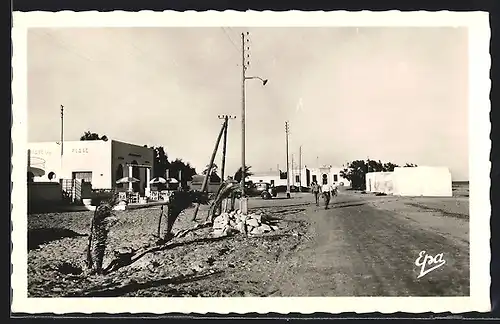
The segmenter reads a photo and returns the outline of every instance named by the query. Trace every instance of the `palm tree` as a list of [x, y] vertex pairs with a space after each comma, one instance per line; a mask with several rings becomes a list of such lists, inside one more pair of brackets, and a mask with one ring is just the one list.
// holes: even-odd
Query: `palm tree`
[[[242, 171], [241, 166], [237, 171], [234, 176], [234, 180], [240, 182], [242, 178], [242, 174], [241, 169]], [[253, 174], [250, 170], [251, 166], [245, 166], [245, 178], [253, 175]]]

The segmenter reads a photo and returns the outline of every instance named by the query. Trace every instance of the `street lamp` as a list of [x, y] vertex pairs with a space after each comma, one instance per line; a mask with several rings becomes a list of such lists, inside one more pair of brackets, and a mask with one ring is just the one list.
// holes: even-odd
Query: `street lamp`
[[250, 77], [245, 77], [245, 80], [254, 79], [258, 79], [264, 84], [262, 85], [266, 85], [268, 82], [268, 80], [266, 79], [262, 79], [261, 77], [257, 76], [248, 76]]
[[240, 184], [241, 188], [240, 209], [243, 215], [246, 215], [248, 211], [248, 201], [245, 195], [245, 189], [246, 167], [246, 161], [245, 163], [246, 156], [245, 145], [246, 141], [245, 128], [245, 117], [246, 113], [245, 100], [245, 81], [253, 79], [257, 79], [261, 81], [264, 87], [269, 81], [258, 76], [245, 76], [245, 67], [243, 68], [242, 89], [242, 119], [241, 117], [242, 123], [242, 160], [241, 171], [242, 169]]
[[246, 165], [245, 160], [246, 156], [245, 149], [246, 136], [245, 135], [245, 116], [246, 112], [245, 103], [245, 81], [252, 79], [257, 79], [261, 81], [264, 87], [269, 81], [258, 76], [246, 76], [245, 73], [246, 72], [244, 42], [244, 35], [242, 34], [243, 45], [242, 54], [243, 52], [242, 59], [242, 113], [241, 121], [242, 125], [242, 154], [241, 177], [240, 184], [241, 188], [240, 209], [243, 215], [246, 215], [248, 211], [248, 201], [245, 192]]

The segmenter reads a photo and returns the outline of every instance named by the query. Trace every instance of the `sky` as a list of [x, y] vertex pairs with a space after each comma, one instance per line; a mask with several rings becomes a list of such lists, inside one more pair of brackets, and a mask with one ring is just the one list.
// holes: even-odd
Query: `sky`
[[[302, 145], [302, 164], [311, 167], [326, 164], [340, 166], [349, 161], [368, 158], [387, 162], [449, 167], [454, 180], [468, 180], [468, 49], [467, 30], [463, 28], [397, 27], [261, 28], [211, 27], [169, 28], [32, 28], [28, 33], [28, 138], [29, 142], [58, 141], [60, 136], [60, 104], [65, 106], [64, 125], [65, 140], [76, 140], [88, 130], [113, 139], [140, 145], [163, 146], [170, 159], [180, 158], [196, 167], [199, 173], [208, 164], [222, 123], [218, 115], [233, 115], [238, 118], [229, 121], [226, 169], [233, 174], [241, 164], [241, 32], [248, 33], [248, 75], [270, 80], [264, 87], [258, 80], [246, 80], [246, 162], [255, 173], [286, 168], [285, 120], [290, 124], [289, 145], [290, 157], [297, 166]], [[221, 147], [214, 162], [221, 166]]]

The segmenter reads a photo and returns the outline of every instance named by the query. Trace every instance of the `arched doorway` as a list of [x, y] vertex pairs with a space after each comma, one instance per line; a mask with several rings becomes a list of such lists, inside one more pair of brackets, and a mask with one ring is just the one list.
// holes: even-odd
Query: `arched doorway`
[[[115, 182], [120, 179], [124, 177], [124, 173], [123, 166], [122, 164], [118, 164], [117, 168], [115, 172]], [[123, 184], [117, 184], [118, 189], [119, 188], [123, 188]]]
[[322, 177], [322, 183], [323, 185], [327, 185], [328, 183], [328, 178], [327, 174], [323, 174]]

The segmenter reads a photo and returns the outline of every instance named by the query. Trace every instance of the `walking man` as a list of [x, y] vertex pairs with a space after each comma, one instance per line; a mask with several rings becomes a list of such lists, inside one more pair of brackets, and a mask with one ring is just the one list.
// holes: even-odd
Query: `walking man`
[[320, 187], [316, 181], [315, 180], [312, 184], [312, 193], [314, 194], [315, 198], [316, 206], [319, 206], [319, 199]]
[[328, 209], [329, 203], [332, 195], [334, 191], [334, 188], [326, 183], [324, 183], [321, 188], [321, 192], [322, 192], [325, 204], [325, 209]]

